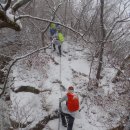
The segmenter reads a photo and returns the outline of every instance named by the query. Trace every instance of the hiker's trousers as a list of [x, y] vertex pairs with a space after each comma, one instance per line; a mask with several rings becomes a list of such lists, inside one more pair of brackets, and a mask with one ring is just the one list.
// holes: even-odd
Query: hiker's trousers
[[72, 130], [73, 125], [74, 121], [74, 117], [71, 116], [71, 115], [61, 112], [62, 125], [65, 126], [67, 126], [67, 130]]

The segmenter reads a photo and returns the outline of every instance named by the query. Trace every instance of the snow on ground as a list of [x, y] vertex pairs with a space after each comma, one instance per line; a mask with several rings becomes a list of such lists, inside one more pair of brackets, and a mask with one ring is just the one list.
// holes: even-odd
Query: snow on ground
[[104, 92], [107, 96], [108, 92], [109, 94], [113, 92], [113, 90], [114, 84], [111, 82], [115, 75], [114, 74], [116, 73], [115, 69], [112, 68], [108, 66], [108, 67], [105, 68], [103, 72], [105, 76], [103, 76], [103, 79], [101, 81], [101, 86], [103, 86], [104, 90]]
[[[37, 95], [32, 93], [27, 92], [23, 92], [17, 93], [11, 92], [12, 107], [12, 111], [11, 115], [12, 119], [17, 120], [19, 119], [22, 123], [24, 123], [28, 121], [33, 121], [33, 122], [29, 127], [33, 127], [37, 123], [50, 113], [55, 110], [58, 109], [59, 99], [59, 98], [65, 94], [65, 92], [61, 91], [60, 85], [58, 81], [60, 81], [60, 66], [61, 68], [61, 78], [62, 84], [66, 89], [71, 85], [75, 86], [75, 90], [76, 92], [80, 92], [84, 90], [86, 91], [87, 90], [82, 87], [87, 87], [82, 85], [87, 82], [88, 82], [88, 78], [90, 66], [90, 64], [87, 60], [86, 51], [82, 46], [77, 44], [78, 43], [72, 43], [64, 42], [62, 47], [63, 49], [63, 55], [60, 60], [60, 58], [57, 54], [57, 52], [52, 52], [51, 54], [51, 50], [47, 50], [47, 53], [58, 63], [60, 64], [57, 65], [53, 63], [55, 62], [51, 59], [52, 58], [48, 59], [47, 68], [47, 77], [49, 78], [43, 78], [44, 76], [40, 73], [34, 69], [28, 70], [26, 70], [26, 74], [21, 66], [22, 65], [16, 65], [13, 70], [13, 76], [15, 77], [14, 84], [14, 88], [16, 89], [22, 85], [28, 85], [41, 89], [52, 89], [51, 93], [45, 92], [46, 93], [41, 93]], [[84, 106], [80, 113], [80, 119], [75, 119], [74, 126], [73, 130], [106, 130], [106, 127], [98, 121], [100, 121], [100, 116], [105, 116], [105, 114], [100, 108], [95, 105], [91, 106], [90, 105], [89, 112], [88, 111], [88, 106], [83, 102], [82, 106]], [[44, 130], [48, 130], [50, 128], [54, 130], [57, 130], [58, 126], [58, 123], [59, 119], [57, 119], [49, 122], [44, 129]], [[22, 130], [29, 130], [29, 128], [25, 128]], [[66, 129], [61, 126], [62, 130], [66, 130]], [[90, 101], [88, 104], [92, 103]], [[42, 52], [39, 54], [42, 55]], [[82, 99], [81, 96], [80, 99]], [[60, 65], [61, 62], [61, 67]]]

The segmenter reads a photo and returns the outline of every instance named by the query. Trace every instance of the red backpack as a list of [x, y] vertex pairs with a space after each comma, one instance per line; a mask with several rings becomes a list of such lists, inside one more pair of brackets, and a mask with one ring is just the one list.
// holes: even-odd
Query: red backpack
[[68, 100], [67, 103], [67, 107], [70, 112], [73, 112], [79, 110], [79, 99], [77, 95], [73, 93], [67, 93]]

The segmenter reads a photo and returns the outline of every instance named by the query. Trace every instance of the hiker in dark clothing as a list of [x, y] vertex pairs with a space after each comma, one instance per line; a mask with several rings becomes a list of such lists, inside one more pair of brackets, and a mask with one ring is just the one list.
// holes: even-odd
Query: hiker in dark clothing
[[56, 32], [56, 27], [55, 23], [50, 23], [50, 40], [52, 43], [53, 37], [53, 36]]

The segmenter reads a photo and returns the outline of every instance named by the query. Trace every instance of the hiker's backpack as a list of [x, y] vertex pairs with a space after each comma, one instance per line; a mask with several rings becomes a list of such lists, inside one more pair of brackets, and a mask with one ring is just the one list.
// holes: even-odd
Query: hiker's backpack
[[67, 93], [68, 100], [67, 103], [67, 107], [70, 112], [74, 112], [78, 110], [79, 110], [79, 99], [77, 95], [73, 93]]
[[61, 43], [64, 42], [64, 37], [62, 33], [60, 31], [58, 34], [58, 39]]
[[50, 33], [52, 37], [55, 33], [56, 35], [56, 29], [50, 29]]

